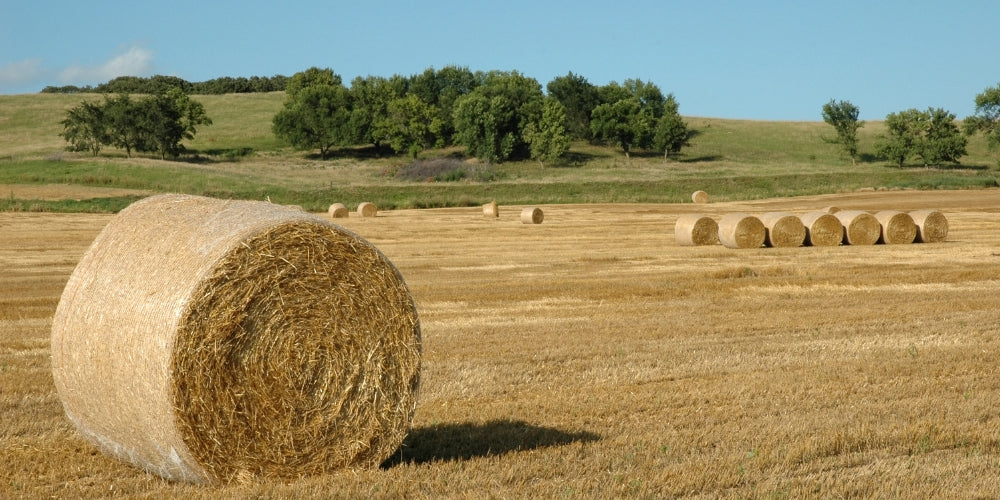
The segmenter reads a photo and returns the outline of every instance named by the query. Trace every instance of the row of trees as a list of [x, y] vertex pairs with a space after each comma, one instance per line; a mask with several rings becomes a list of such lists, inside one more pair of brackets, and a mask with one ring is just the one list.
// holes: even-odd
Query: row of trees
[[159, 75], [151, 77], [122, 76], [95, 86], [47, 86], [40, 92], [69, 94], [78, 93], [106, 93], [151, 94], [163, 93], [171, 89], [177, 88], [190, 95], [205, 95], [235, 93], [250, 93], [284, 91], [289, 77], [278, 75], [268, 77], [254, 76], [249, 78], [243, 77], [223, 77], [201, 82], [189, 82], [178, 77]]
[[[991, 149], [1000, 147], [1000, 84], [985, 90], [976, 96], [975, 114], [965, 118], [960, 129], [955, 115], [941, 108], [930, 107], [925, 110], [911, 109], [888, 114], [885, 119], [886, 133], [878, 138], [875, 145], [875, 155], [901, 167], [908, 161], [916, 160], [926, 166], [938, 166], [944, 163], [958, 163], [960, 158], [966, 154], [967, 137], [979, 133], [984, 134]], [[848, 101], [831, 100], [822, 107], [822, 115], [825, 122], [835, 128], [837, 137], [829, 141], [839, 144], [854, 162], [859, 156], [857, 130], [865, 124], [859, 120], [859, 108]]]
[[339, 76], [330, 69], [311, 68], [292, 76], [286, 84], [286, 103], [273, 120], [273, 132], [299, 149], [317, 149], [324, 158], [333, 148], [369, 144], [414, 156], [426, 148], [463, 145], [469, 154], [491, 163], [531, 157], [541, 162], [552, 161], [567, 153], [571, 140], [580, 139], [612, 144], [627, 153], [634, 148], [656, 149], [666, 155], [678, 153], [688, 140], [689, 131], [678, 113], [678, 104], [672, 95], [665, 96], [654, 84], [635, 79], [599, 87], [572, 73], [549, 82], [546, 95], [537, 81], [514, 71], [473, 72], [465, 68], [450, 66], [437, 70], [431, 68], [410, 77], [357, 77], [346, 87]]
[[197, 126], [212, 124], [202, 105], [176, 87], [163, 92], [149, 95], [139, 100], [132, 99], [129, 94], [119, 94], [115, 96], [106, 96], [103, 102], [84, 102], [68, 111], [67, 116], [62, 122], [64, 128], [61, 134], [70, 144], [69, 150], [88, 151], [97, 156], [103, 147], [110, 146], [125, 150], [127, 156], [131, 157], [133, 151], [158, 153], [161, 158], [175, 157], [184, 151], [181, 140], [194, 138]]

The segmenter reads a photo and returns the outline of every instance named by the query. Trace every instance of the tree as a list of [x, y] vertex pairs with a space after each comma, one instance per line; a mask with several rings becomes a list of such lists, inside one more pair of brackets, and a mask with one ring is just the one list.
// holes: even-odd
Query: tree
[[583, 77], [570, 72], [565, 76], [557, 77], [548, 83], [546, 87], [549, 96], [554, 98], [562, 104], [565, 109], [567, 130], [572, 137], [585, 140], [589, 140], [592, 136], [590, 125], [591, 114], [594, 108], [601, 103], [597, 87], [591, 84]]
[[304, 71], [299, 72], [290, 77], [287, 82], [285, 87], [286, 95], [286, 100], [293, 100], [302, 89], [313, 86], [322, 85], [326, 85], [335, 87], [343, 85], [341, 76], [335, 73], [329, 68], [321, 69], [316, 67], [312, 67]]
[[657, 122], [653, 139], [653, 145], [656, 150], [663, 151], [665, 161], [669, 156], [678, 154], [683, 146], [689, 145], [690, 132], [679, 113], [679, 106], [674, 97], [671, 93], [666, 99], [664, 106], [664, 112]]
[[918, 153], [925, 165], [939, 165], [944, 162], [958, 163], [960, 157], [967, 154], [966, 150], [967, 140], [961, 133], [955, 120], [956, 116], [952, 113], [940, 108], [929, 108], [926, 113], [928, 118], [925, 126], [922, 145]]
[[84, 101], [78, 106], [69, 110], [66, 118], [61, 122], [64, 127], [63, 132], [59, 134], [70, 143], [69, 150], [74, 151], [89, 151], [96, 157], [104, 145], [110, 142], [103, 106], [97, 103]]
[[293, 146], [300, 149], [319, 149], [321, 158], [325, 159], [333, 147], [356, 144], [357, 131], [352, 125], [352, 113], [350, 91], [341, 85], [317, 84], [300, 88], [291, 100], [286, 100], [284, 107], [273, 117], [272, 130], [276, 136], [287, 141]]
[[974, 115], [966, 117], [963, 123], [964, 132], [968, 135], [972, 135], [976, 133], [981, 133], [986, 137], [989, 148], [1000, 148], [1000, 83], [996, 86], [988, 88], [976, 96], [975, 101], [976, 106]]
[[919, 157], [925, 166], [939, 165], [943, 162], [957, 162], [960, 157], [966, 154], [966, 140], [961, 134], [954, 120], [954, 115], [940, 108], [929, 108], [925, 112], [913, 108], [900, 112], [887, 115], [885, 122], [888, 133], [876, 145], [877, 154], [891, 161], [901, 168], [910, 157]]
[[838, 138], [829, 141], [829, 142], [841, 144], [844, 150], [851, 158], [852, 164], [856, 164], [856, 159], [858, 155], [858, 149], [857, 130], [865, 124], [858, 120], [859, 108], [848, 101], [836, 101], [832, 99], [822, 107], [822, 115], [825, 122], [834, 127]]
[[482, 75], [482, 83], [470, 93], [457, 99], [455, 103], [454, 121], [456, 133], [456, 142], [465, 146], [470, 154], [490, 162], [501, 162], [514, 158], [524, 158], [529, 156], [530, 150], [524, 139], [523, 130], [529, 123], [537, 122], [541, 115], [544, 96], [537, 81], [515, 72], [503, 72], [495, 71]]
[[127, 94], [120, 94], [114, 97], [105, 97], [104, 114], [107, 126], [107, 136], [108, 144], [126, 151], [127, 157], [131, 157], [132, 151], [150, 151], [153, 147], [150, 140], [152, 134], [148, 110], [142, 107]]
[[390, 80], [383, 77], [368, 76], [363, 78], [359, 77], [352, 80], [350, 89], [352, 101], [352, 121], [361, 143], [371, 143], [378, 151], [382, 139], [376, 132], [379, 122], [387, 118], [389, 105], [393, 100], [403, 96], [406, 88], [395, 84], [399, 80]]
[[375, 135], [379, 138], [388, 142], [396, 153], [409, 153], [414, 159], [423, 149], [433, 147], [439, 140], [442, 127], [437, 107], [426, 103], [413, 93], [404, 97], [398, 98], [390, 102], [387, 107], [387, 116], [380, 121], [375, 130]]
[[603, 103], [594, 108], [591, 118], [591, 129], [595, 138], [621, 147], [627, 157], [633, 148], [652, 148], [656, 125], [666, 110], [666, 99], [656, 85], [638, 80], [626, 80], [622, 86], [614, 82], [598, 89]]
[[565, 108], [559, 101], [550, 97], [543, 102], [540, 120], [528, 124], [523, 131], [525, 141], [530, 147], [530, 153], [532, 158], [537, 160], [543, 166], [546, 161], [551, 162], [556, 160], [568, 152], [570, 144], [570, 138], [567, 134], [565, 126], [566, 118]]

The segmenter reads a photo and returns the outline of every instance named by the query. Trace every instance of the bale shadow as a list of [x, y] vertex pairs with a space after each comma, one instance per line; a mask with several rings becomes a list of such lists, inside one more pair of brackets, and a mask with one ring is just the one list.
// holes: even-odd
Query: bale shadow
[[590, 432], [567, 432], [552, 428], [532, 425], [522, 421], [496, 420], [480, 424], [467, 423], [435, 425], [411, 430], [409, 434], [395, 454], [382, 464], [381, 468], [386, 469], [402, 464], [421, 464], [440, 461], [467, 460], [474, 458], [501, 455], [513, 452], [569, 444], [577, 442], [590, 442], [599, 440], [600, 436]]

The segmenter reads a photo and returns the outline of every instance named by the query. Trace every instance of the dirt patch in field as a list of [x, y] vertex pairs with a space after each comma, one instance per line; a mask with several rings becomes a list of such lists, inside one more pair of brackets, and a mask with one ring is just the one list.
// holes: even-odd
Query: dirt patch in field
[[49, 201], [70, 199], [79, 200], [137, 195], [141, 196], [151, 194], [151, 192], [143, 190], [97, 187], [63, 184], [43, 184], [39, 185], [17, 184], [0, 184], [0, 196], [31, 200], [45, 200]]

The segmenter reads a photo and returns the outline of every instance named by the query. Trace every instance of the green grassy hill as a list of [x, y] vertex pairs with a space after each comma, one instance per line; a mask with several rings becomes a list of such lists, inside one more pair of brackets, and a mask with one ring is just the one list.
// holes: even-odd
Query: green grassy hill
[[[0, 185], [57, 184], [126, 188], [148, 192], [181, 192], [234, 198], [265, 199], [322, 211], [335, 200], [351, 206], [369, 200], [384, 208], [430, 207], [476, 205], [495, 200], [502, 204], [688, 202], [692, 191], [705, 190], [717, 201], [828, 193], [864, 189], [915, 189], [996, 187], [1000, 178], [999, 153], [988, 151], [981, 137], [972, 138], [961, 166], [938, 168], [897, 168], [871, 157], [875, 141], [884, 129], [882, 122], [869, 122], [859, 131], [863, 160], [854, 166], [835, 146], [822, 140], [833, 135], [833, 129], [822, 122], [773, 122], [686, 117], [687, 125], [698, 133], [680, 158], [667, 162], [658, 154], [634, 154], [628, 159], [618, 150], [577, 142], [564, 162], [543, 167], [536, 162], [513, 162], [489, 166], [491, 181], [417, 182], [400, 180], [388, 174], [411, 162], [407, 157], [374, 155], [369, 148], [338, 152], [332, 159], [319, 160], [313, 152], [292, 150], [271, 135], [271, 118], [281, 107], [284, 93], [198, 96], [214, 125], [201, 127], [195, 139], [184, 144], [194, 154], [173, 162], [147, 157], [125, 159], [124, 153], [110, 148], [97, 157], [65, 151], [65, 141], [58, 135], [67, 110], [88, 99], [102, 99], [96, 95], [41, 94], [0, 96]], [[61, 202], [23, 199], [0, 192], [0, 210], [118, 210], [135, 198]], [[420, 157], [461, 156], [461, 149], [426, 151]]]

